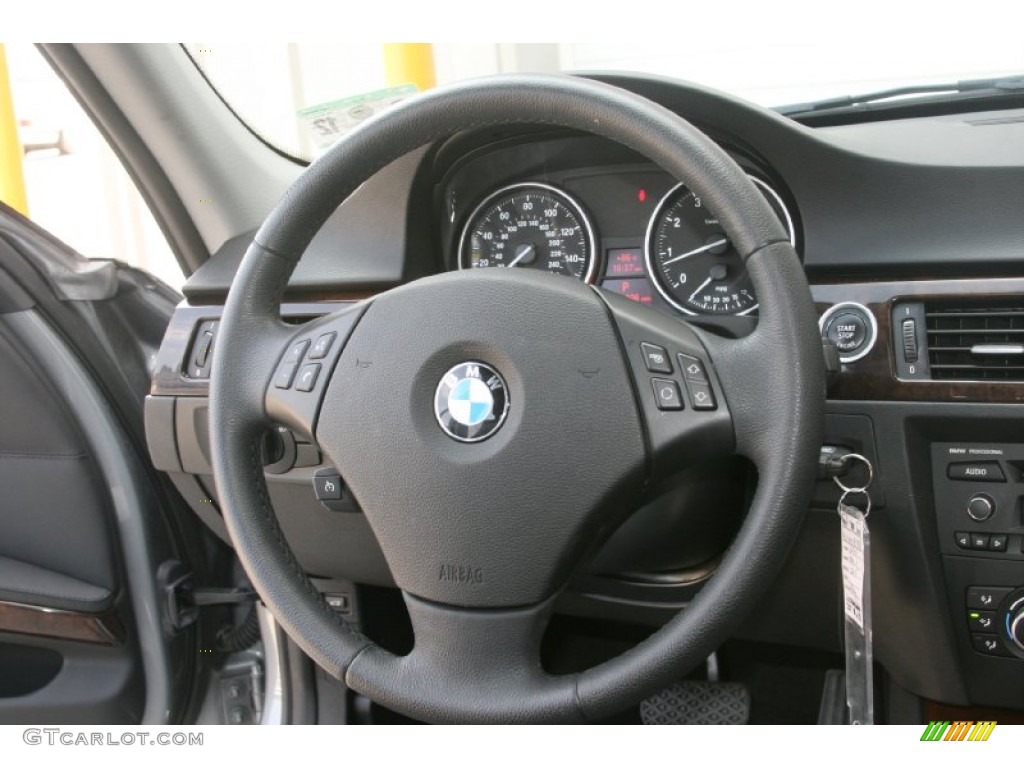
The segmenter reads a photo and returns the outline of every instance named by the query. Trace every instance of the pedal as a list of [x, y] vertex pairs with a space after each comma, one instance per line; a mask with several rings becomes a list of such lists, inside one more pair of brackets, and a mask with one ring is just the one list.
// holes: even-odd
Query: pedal
[[686, 681], [672, 685], [642, 702], [640, 708], [642, 722], [646, 725], [742, 725], [748, 723], [750, 712], [750, 693], [743, 684], [724, 682]]

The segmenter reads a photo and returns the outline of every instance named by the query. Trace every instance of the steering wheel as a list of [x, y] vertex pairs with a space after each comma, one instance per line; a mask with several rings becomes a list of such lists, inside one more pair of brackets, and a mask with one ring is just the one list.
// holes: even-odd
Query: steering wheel
[[[261, 227], [241, 264], [224, 308], [214, 358], [210, 405], [213, 469], [227, 527], [243, 566], [264, 603], [298, 645], [327, 672], [381, 704], [415, 718], [436, 722], [575, 722], [611, 716], [682, 677], [723, 641], [757, 601], [783, 562], [807, 507], [821, 438], [826, 383], [816, 316], [800, 261], [770, 207], [737, 165], [699, 130], [668, 110], [621, 89], [571, 76], [501, 76], [440, 88], [409, 100], [351, 132], [304, 172]], [[755, 332], [730, 341], [572, 279], [524, 270], [472, 269], [424, 278], [299, 327], [281, 321], [279, 304], [293, 269], [313, 236], [338, 205], [375, 172], [412, 149], [463, 130], [510, 123], [541, 124], [588, 132], [619, 142], [648, 157], [696, 193], [717, 216], [750, 273], [761, 307]], [[540, 641], [554, 601], [572, 573], [624, 519], [646, 487], [698, 458], [733, 454], [748, 456], [760, 474], [748, 516], [714, 574], [685, 610], [627, 653], [575, 675], [553, 676], [540, 666]], [[308, 579], [278, 527], [265, 484], [258, 439], [275, 422], [313, 437], [363, 509], [408, 607], [416, 642], [409, 655], [397, 657], [342, 623]], [[664, 347], [674, 364], [672, 375], [648, 372], [641, 343]]]

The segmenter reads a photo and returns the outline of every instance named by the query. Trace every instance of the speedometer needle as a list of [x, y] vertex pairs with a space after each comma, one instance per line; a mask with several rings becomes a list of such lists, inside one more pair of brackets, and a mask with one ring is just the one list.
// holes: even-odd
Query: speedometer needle
[[712, 283], [713, 278], [709, 276], [690, 296], [688, 300], [692, 302], [697, 294], [707, 286], [711, 281]]
[[508, 268], [514, 267], [519, 263], [524, 261], [529, 264], [535, 254], [535, 249], [533, 245], [528, 244], [517, 246], [515, 258], [508, 264]]
[[682, 259], [705, 252], [724, 244], [727, 243], [727, 238], [722, 238], [712, 242], [683, 254], [674, 257], [666, 261], [662, 262], [662, 266], [666, 266]]

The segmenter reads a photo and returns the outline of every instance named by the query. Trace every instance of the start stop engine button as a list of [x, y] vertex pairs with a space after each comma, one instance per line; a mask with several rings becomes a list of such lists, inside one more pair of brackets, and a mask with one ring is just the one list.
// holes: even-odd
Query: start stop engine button
[[843, 303], [831, 307], [821, 318], [820, 325], [823, 336], [833, 342], [839, 352], [840, 360], [844, 363], [852, 362], [865, 356], [874, 344], [877, 331], [874, 317], [866, 307], [853, 303]]
[[834, 342], [841, 353], [855, 352], [863, 345], [867, 335], [867, 325], [863, 317], [852, 312], [844, 312], [833, 318], [826, 330], [826, 335]]

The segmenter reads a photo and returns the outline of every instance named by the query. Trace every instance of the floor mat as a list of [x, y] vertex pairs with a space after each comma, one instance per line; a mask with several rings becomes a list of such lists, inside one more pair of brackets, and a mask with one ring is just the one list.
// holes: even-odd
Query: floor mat
[[723, 679], [744, 684], [750, 692], [751, 701], [750, 724], [816, 724], [827, 669], [844, 666], [842, 656], [827, 652], [784, 646], [738, 642], [729, 642], [719, 653]]

